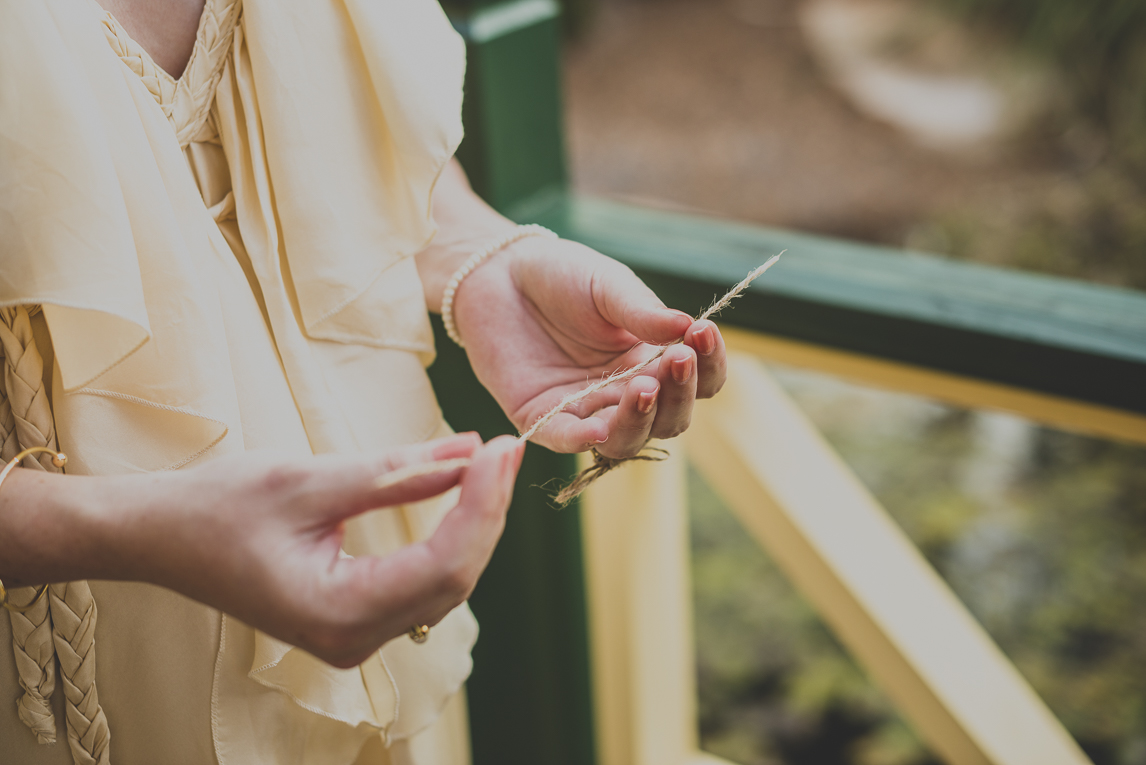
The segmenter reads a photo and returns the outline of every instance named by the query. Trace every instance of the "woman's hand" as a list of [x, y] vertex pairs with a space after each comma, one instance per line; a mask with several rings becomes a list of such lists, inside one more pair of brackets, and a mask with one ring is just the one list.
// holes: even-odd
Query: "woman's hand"
[[[614, 385], [554, 418], [533, 440], [556, 451], [575, 452], [595, 447], [604, 455], [617, 458], [635, 455], [649, 438], [671, 438], [688, 428], [695, 398], [712, 397], [723, 385], [726, 373], [725, 343], [712, 321], [695, 322], [684, 313], [668, 309], [629, 268], [586, 247], [570, 241], [526, 237], [500, 251], [463, 280], [454, 299], [454, 318], [475, 371], [519, 430], [524, 431], [565, 396], [611, 372], [634, 366], [655, 354], [657, 347], [684, 338], [684, 343], [670, 347], [660, 359], [626, 385]], [[445, 282], [470, 254], [514, 227], [473, 193], [459, 164], [451, 161], [436, 187], [433, 212], [440, 231], [430, 246], [416, 257], [429, 310], [439, 312]]]
[[[0, 578], [9, 586], [93, 578], [143, 581], [165, 586], [220, 610], [341, 668], [357, 665], [386, 642], [421, 624], [433, 625], [469, 596], [500, 535], [524, 445], [506, 436], [483, 446], [476, 435], [464, 434], [375, 456], [329, 456], [289, 458], [258, 452], [223, 458], [202, 466], [171, 473], [101, 478], [62, 476], [16, 469], [0, 491]], [[461, 498], [431, 537], [383, 557], [347, 558], [340, 554], [345, 520], [367, 510], [420, 500], [443, 492], [461, 482]], [[470, 468], [423, 476], [383, 489], [375, 489], [374, 478], [413, 463], [472, 456]]]
[[694, 399], [714, 396], [726, 378], [725, 342], [712, 321], [695, 322], [687, 314], [668, 309], [628, 267], [574, 242], [529, 237], [509, 246], [463, 281], [455, 299], [454, 317], [479, 380], [491, 391], [517, 427], [523, 431], [564, 397], [609, 373], [633, 366], [653, 356], [660, 346], [684, 337], [684, 343], [668, 347], [664, 355], [629, 383], [610, 386], [559, 415], [533, 439], [556, 451], [572, 452], [594, 447], [609, 458], [635, 455], [649, 438], [676, 437], [689, 426]]

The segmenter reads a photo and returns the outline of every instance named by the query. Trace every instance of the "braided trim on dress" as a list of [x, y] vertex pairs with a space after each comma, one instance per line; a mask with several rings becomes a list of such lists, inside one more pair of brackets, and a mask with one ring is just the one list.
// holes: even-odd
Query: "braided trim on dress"
[[106, 37], [114, 52], [143, 82], [175, 129], [177, 139], [181, 148], [196, 140], [208, 140], [215, 131], [209, 121], [211, 106], [227, 60], [226, 54], [233, 39], [233, 32], [241, 12], [241, 0], [206, 0], [192, 54], [182, 75], [177, 80], [156, 64], [148, 53], [134, 40], [111, 14], [100, 8], [100, 18]]
[[95, 643], [94, 638], [97, 614], [96, 605], [87, 581], [51, 584], [48, 592], [52, 616], [54, 640], [66, 702], [68, 741], [76, 765], [110, 765], [110, 734], [105, 714], [99, 703], [95, 677]]
[[[39, 605], [26, 614], [10, 614], [13, 625], [13, 644], [21, 685], [25, 690], [18, 703], [21, 720], [32, 729], [40, 743], [55, 742], [55, 721], [48, 701], [55, 686], [54, 658], [59, 658], [59, 670], [65, 694], [66, 719], [69, 745], [75, 762], [81, 765], [110, 765], [110, 734], [105, 714], [99, 704], [95, 680], [95, 643], [96, 605], [87, 581], [51, 585], [45, 612]], [[35, 344], [28, 309], [20, 306], [0, 309], [0, 343], [4, 356], [4, 386], [13, 428], [5, 430], [4, 454], [10, 445], [9, 433], [15, 433], [15, 450], [37, 446], [58, 449], [50, 405], [43, 383], [43, 360]], [[30, 462], [45, 470], [57, 472], [49, 455], [42, 455], [40, 460]], [[27, 623], [17, 619], [25, 616]]]
[[[0, 309], [0, 351], [3, 357], [3, 384], [0, 388], [0, 461], [7, 463], [22, 449], [21, 443], [55, 447], [54, 426], [43, 386], [43, 361], [34, 343], [28, 310], [22, 306]], [[12, 629], [12, 646], [22, 693], [17, 702], [19, 719], [34, 733], [39, 744], [51, 744], [57, 741], [56, 724], [50, 701], [56, 685], [55, 653], [52, 638], [52, 626], [47, 599], [42, 599], [27, 613], [9, 612]], [[25, 465], [34, 465], [49, 471], [59, 471], [47, 460], [25, 459]], [[36, 588], [21, 588], [12, 592], [28, 593], [18, 599], [23, 602], [34, 594]]]

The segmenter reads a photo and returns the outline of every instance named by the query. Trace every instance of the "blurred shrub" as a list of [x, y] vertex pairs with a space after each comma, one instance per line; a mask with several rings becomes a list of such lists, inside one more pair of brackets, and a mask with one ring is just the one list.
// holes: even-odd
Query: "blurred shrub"
[[1146, 289], [1146, 2], [1138, 0], [929, 0], [931, 6], [946, 10], [984, 38], [1000, 42], [1003, 47], [1035, 59], [1055, 74], [1059, 87], [1045, 113], [1008, 150], [1011, 157], [1035, 172], [1025, 181], [1011, 178], [962, 208], [949, 210], [916, 226], [906, 237], [905, 246], [999, 265]]
[[[950, 408], [912, 397], [869, 390], [806, 373], [772, 370], [862, 481], [873, 492], [1098, 765], [1146, 765], [1146, 611], [1139, 606], [1146, 598], [1146, 449], [1040, 428], [1012, 417]], [[701, 737], [704, 748], [742, 765], [921, 765], [938, 763], [833, 638], [816, 615], [705, 484], [695, 475], [690, 482]]]
[[1001, 32], [1031, 52], [1052, 64], [1062, 76], [1071, 113], [1089, 121], [1110, 139], [1112, 150], [1137, 163], [1146, 163], [1146, 2], [1134, 0], [933, 0], [994, 33]]

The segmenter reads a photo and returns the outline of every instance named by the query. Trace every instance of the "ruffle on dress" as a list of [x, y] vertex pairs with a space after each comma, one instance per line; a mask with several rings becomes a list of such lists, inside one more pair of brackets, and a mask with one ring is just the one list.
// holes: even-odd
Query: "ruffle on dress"
[[[54, 349], [53, 408], [61, 448], [69, 453], [69, 473], [104, 475], [171, 469], [245, 450], [237, 386], [258, 385], [232, 372], [236, 333], [270, 333], [277, 359], [269, 373], [285, 376], [306, 435], [299, 449], [325, 453], [391, 448], [445, 433], [423, 368], [433, 357], [433, 338], [413, 257], [435, 233], [430, 207], [433, 186], [460, 141], [464, 46], [434, 0], [243, 0], [208, 0], [188, 71], [175, 81], [101, 8], [65, 0], [28, 0], [0, 6], [0, 306], [42, 306]], [[463, 606], [436, 627], [429, 643], [394, 640], [360, 669], [335, 670], [301, 651], [222, 616], [212, 704], [214, 747], [221, 763], [349, 762], [369, 734], [404, 739], [427, 727], [469, 674], [477, 624]], [[419, 506], [363, 516], [348, 526], [347, 551], [382, 555], [431, 532], [450, 504], [449, 496]], [[214, 144], [225, 156], [231, 190], [208, 208], [185, 152], [199, 144]], [[253, 326], [228, 326], [229, 298], [209, 276], [221, 269], [251, 269]], [[283, 735], [277, 743], [249, 723], [276, 719]]]

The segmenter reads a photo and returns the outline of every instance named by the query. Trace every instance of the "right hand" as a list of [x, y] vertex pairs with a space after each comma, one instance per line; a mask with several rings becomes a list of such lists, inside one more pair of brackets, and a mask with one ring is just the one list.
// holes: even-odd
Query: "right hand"
[[[463, 434], [372, 456], [328, 455], [298, 458], [251, 452], [172, 473], [100, 478], [21, 474], [9, 502], [27, 486], [23, 499], [35, 503], [34, 486], [86, 485], [90, 546], [86, 571], [73, 556], [68, 566], [32, 574], [24, 583], [82, 578], [137, 580], [165, 586], [231, 615], [272, 636], [300, 647], [338, 668], [359, 665], [387, 641], [404, 634], [414, 625], [434, 625], [469, 596], [500, 537], [524, 445], [506, 436], [482, 445], [476, 434]], [[461, 482], [460, 499], [432, 536], [382, 557], [349, 558], [340, 555], [345, 520], [368, 510], [420, 500], [440, 494]], [[472, 456], [471, 467], [419, 477], [382, 489], [374, 488], [375, 477], [413, 463]]]

